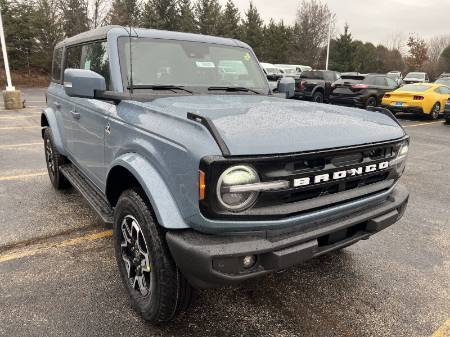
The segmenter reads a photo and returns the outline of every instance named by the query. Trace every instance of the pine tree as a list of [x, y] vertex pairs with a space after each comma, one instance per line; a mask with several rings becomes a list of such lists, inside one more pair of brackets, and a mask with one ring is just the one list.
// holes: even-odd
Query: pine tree
[[195, 21], [195, 17], [192, 5], [190, 0], [179, 0], [178, 5], [178, 12], [179, 16], [178, 21], [178, 30], [182, 32], [189, 32], [193, 33], [196, 32]]
[[232, 38], [240, 38], [240, 23], [241, 19], [240, 15], [239, 10], [235, 5], [232, 0], [228, 0], [226, 4], [223, 12], [220, 19], [220, 23], [218, 29], [218, 35], [225, 37]]
[[353, 65], [354, 52], [352, 36], [349, 32], [349, 27], [347, 23], [344, 28], [344, 33], [340, 35], [335, 44], [331, 53], [330, 59], [330, 69], [341, 72], [346, 72], [353, 71], [352, 67]]
[[62, 13], [62, 17], [63, 29], [67, 37], [70, 37], [85, 31], [89, 30], [88, 4], [87, 0], [60, 0], [60, 6]]
[[56, 4], [58, 0], [39, 0], [36, 5], [36, 11], [32, 21], [33, 33], [38, 43], [35, 43], [35, 50], [33, 54], [32, 61], [33, 66], [49, 72], [51, 68], [53, 51], [56, 44], [63, 39], [64, 35], [62, 29], [62, 23]]
[[138, 25], [140, 18], [140, 9], [138, 5], [137, 0], [114, 0], [109, 11], [107, 16], [107, 20], [108, 24], [117, 25], [127, 26], [131, 25], [134, 26]]
[[142, 23], [144, 27], [148, 28], [170, 30], [174, 31], [178, 29], [178, 11], [177, 4], [176, 0], [149, 0], [144, 6], [142, 16]]
[[255, 53], [259, 58], [263, 58], [263, 48], [264, 41], [263, 28], [263, 21], [260, 16], [256, 8], [251, 1], [248, 9], [245, 14], [245, 18], [242, 23], [242, 30], [241, 39], [252, 47]]
[[195, 6], [195, 12], [197, 28], [199, 33], [209, 35], [218, 35], [220, 19], [221, 15], [221, 7], [218, 0], [198, 0]]
[[266, 62], [277, 64], [278, 63], [288, 63], [292, 57], [291, 52], [293, 49], [293, 32], [291, 28], [285, 25], [283, 21], [277, 24], [271, 19], [268, 25], [264, 26], [264, 36], [263, 55], [259, 57]]

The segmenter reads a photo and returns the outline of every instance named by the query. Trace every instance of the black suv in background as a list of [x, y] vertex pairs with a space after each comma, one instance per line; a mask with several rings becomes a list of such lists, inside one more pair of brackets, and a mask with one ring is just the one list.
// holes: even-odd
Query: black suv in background
[[332, 84], [332, 89], [329, 100], [333, 104], [341, 104], [359, 107], [376, 106], [380, 104], [383, 96], [386, 92], [393, 91], [399, 87], [398, 83], [387, 75], [370, 74], [368, 75], [344, 75], [338, 80]]
[[296, 82], [294, 98], [311, 99], [315, 102], [320, 103], [325, 101], [329, 101], [329, 97], [332, 87], [332, 83], [340, 78], [340, 74], [334, 71], [317, 70], [313, 70], [309, 71], [304, 71]]

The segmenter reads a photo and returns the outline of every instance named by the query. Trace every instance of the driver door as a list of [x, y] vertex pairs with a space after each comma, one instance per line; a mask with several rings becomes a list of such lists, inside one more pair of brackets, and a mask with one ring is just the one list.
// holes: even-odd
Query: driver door
[[[80, 98], [70, 98], [72, 103], [70, 113], [68, 114], [71, 121], [71, 128], [70, 143], [68, 147], [73, 161], [82, 172], [100, 189], [104, 187], [106, 176], [106, 169], [104, 159], [105, 131], [108, 116], [113, 104], [108, 102], [94, 99]], [[67, 54], [67, 59], [71, 61], [68, 67], [95, 71], [105, 77], [108, 89], [110, 76], [109, 75], [109, 64], [106, 45], [106, 41], [97, 41], [75, 46], [68, 47]]]

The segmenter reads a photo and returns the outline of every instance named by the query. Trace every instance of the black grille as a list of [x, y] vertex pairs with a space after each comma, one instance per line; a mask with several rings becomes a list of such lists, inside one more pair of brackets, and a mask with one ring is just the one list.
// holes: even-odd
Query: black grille
[[[371, 172], [349, 176], [345, 178], [317, 183], [299, 187], [294, 187], [293, 180], [308, 177], [312, 179], [318, 175], [327, 174], [331, 175], [335, 172], [349, 170], [390, 161], [396, 157], [402, 141], [342, 149], [278, 156], [251, 158], [234, 158], [222, 160], [213, 157], [210, 161], [202, 164], [209, 167], [207, 200], [201, 204], [202, 211], [213, 217], [253, 217], [262, 216], [266, 218], [272, 216], [281, 217], [308, 211], [317, 207], [328, 207], [348, 200], [362, 197], [389, 189], [398, 178], [397, 172], [389, 167]], [[238, 164], [251, 164], [260, 175], [261, 181], [265, 182], [283, 180], [291, 181], [290, 187], [284, 190], [264, 192], [260, 194], [258, 201], [252, 209], [238, 214], [223, 211], [216, 206], [214, 191], [217, 178], [226, 168]], [[331, 204], [322, 205], [325, 200], [332, 200]]]

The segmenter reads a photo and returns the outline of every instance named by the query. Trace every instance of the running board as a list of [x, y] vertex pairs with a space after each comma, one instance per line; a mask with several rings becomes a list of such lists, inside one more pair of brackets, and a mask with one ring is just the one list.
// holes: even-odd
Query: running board
[[77, 189], [88, 202], [94, 210], [95, 210], [105, 223], [109, 224], [113, 224], [113, 209], [109, 203], [97, 188], [83, 176], [83, 174], [72, 164], [66, 164], [60, 167], [61, 172], [67, 179], [71, 183], [73, 187]]

